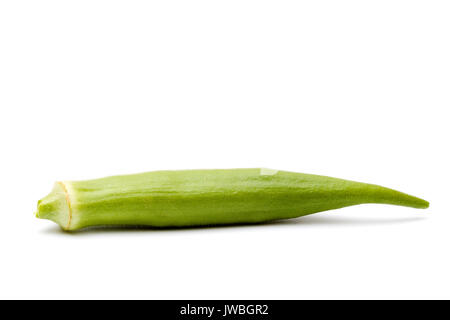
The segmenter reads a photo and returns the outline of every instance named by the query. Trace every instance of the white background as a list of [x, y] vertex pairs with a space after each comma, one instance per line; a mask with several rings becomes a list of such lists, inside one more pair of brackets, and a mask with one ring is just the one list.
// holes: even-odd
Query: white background
[[[201, 299], [450, 298], [449, 126], [450, 86], [450, 3], [443, 1], [86, 1], [1, 1], [0, 6], [0, 219], [0, 298], [154, 298]], [[47, 194], [56, 180], [84, 179], [162, 169], [229, 168], [262, 167], [326, 175], [384, 185], [427, 199], [432, 204], [428, 210], [378, 205], [357, 206], [267, 225], [173, 230], [91, 230], [69, 234], [63, 232], [52, 222], [33, 218], [37, 200]]]

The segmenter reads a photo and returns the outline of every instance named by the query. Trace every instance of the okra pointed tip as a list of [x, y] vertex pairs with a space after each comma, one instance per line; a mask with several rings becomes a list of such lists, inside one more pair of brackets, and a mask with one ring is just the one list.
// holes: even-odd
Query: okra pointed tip
[[425, 209], [429, 207], [429, 202], [425, 200], [411, 195], [405, 194], [404, 195], [406, 196], [400, 197], [399, 197], [401, 206], [402, 205], [407, 206], [414, 208], [421, 209]]
[[420, 201], [420, 205], [419, 209], [425, 209], [429, 208], [430, 203], [427, 201], [423, 199], [419, 199], [422, 201]]

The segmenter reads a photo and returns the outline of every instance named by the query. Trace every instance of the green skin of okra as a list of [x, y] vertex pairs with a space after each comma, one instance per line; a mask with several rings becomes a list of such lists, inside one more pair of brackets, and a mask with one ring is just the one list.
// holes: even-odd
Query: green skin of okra
[[318, 212], [366, 203], [377, 203], [397, 205], [418, 208], [428, 208], [429, 202], [385, 187], [322, 176], [258, 168], [254, 169], [161, 171], [109, 177], [94, 180], [57, 182], [51, 193], [38, 202], [37, 217], [54, 221], [66, 230], [75, 230], [91, 226], [116, 225], [167, 227], [183, 227], [228, 224], [257, 223], [274, 220], [294, 218]]

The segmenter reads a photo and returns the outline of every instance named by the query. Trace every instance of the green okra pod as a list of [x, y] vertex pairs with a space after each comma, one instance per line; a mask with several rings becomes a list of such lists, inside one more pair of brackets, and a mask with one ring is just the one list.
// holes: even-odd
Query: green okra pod
[[160, 171], [129, 175], [123, 175], [83, 181], [65, 181], [55, 183], [52, 192], [38, 202], [37, 217], [54, 221], [66, 230], [75, 230], [89, 226], [106, 225], [140, 225], [160, 227], [191, 226], [226, 224], [253, 223], [282, 219], [293, 218], [318, 212], [366, 203], [379, 203], [406, 206], [416, 208], [428, 208], [429, 202], [385, 187], [322, 176], [266, 169], [231, 169], [229, 170], [204, 170]]

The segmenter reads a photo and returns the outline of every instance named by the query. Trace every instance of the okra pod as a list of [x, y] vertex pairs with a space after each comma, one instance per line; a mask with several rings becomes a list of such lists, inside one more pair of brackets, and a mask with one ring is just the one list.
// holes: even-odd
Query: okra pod
[[430, 203], [419, 198], [387, 188], [375, 185], [322, 176], [259, 168], [255, 169], [159, 171], [137, 174], [116, 176], [84, 181], [66, 181], [56, 182], [51, 193], [39, 201], [36, 216], [54, 221], [65, 230], [75, 230], [90, 226], [109, 225], [136, 225], [160, 227], [177, 227], [228, 224], [255, 223], [273, 220], [294, 218], [318, 212], [366, 203], [376, 203], [397, 205], [418, 208], [427, 208]]

